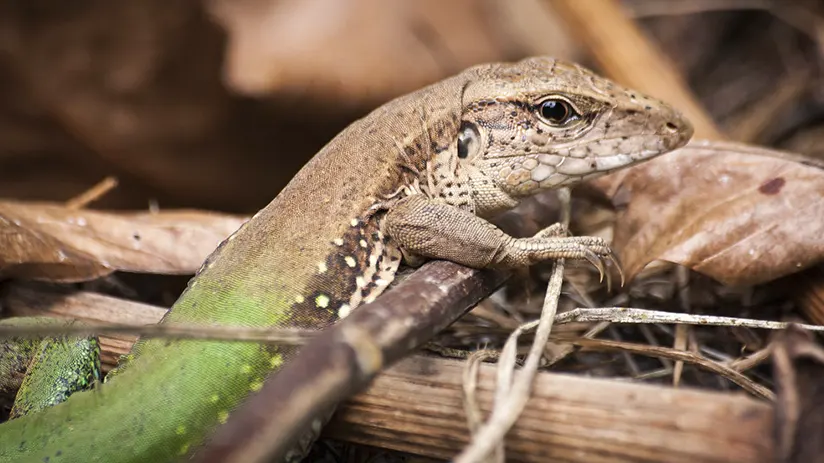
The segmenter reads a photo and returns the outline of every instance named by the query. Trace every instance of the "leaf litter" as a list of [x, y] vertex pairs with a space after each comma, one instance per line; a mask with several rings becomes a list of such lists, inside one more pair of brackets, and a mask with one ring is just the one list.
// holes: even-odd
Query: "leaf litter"
[[0, 277], [68, 283], [92, 280], [117, 271], [164, 274], [193, 274], [217, 245], [245, 221], [243, 217], [187, 210], [151, 213], [128, 213], [79, 210], [57, 204], [0, 201]]

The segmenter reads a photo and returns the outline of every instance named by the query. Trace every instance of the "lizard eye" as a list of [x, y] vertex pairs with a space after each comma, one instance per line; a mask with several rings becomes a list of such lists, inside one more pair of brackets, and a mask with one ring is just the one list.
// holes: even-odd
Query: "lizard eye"
[[464, 159], [478, 150], [480, 145], [479, 140], [479, 134], [475, 125], [467, 122], [463, 122], [458, 135], [457, 146], [457, 154], [459, 158]]
[[540, 104], [539, 109], [540, 116], [548, 123], [553, 126], [563, 126], [580, 118], [580, 116], [574, 107], [568, 102], [562, 99], [556, 98], [552, 98], [544, 101]]

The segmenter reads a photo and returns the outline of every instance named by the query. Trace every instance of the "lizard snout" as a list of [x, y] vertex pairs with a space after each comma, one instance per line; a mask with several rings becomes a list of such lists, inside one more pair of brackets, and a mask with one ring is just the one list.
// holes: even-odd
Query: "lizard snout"
[[672, 150], [683, 146], [692, 138], [694, 131], [692, 124], [683, 114], [673, 108], [666, 116], [662, 117], [662, 122], [658, 132], [663, 138], [668, 149]]

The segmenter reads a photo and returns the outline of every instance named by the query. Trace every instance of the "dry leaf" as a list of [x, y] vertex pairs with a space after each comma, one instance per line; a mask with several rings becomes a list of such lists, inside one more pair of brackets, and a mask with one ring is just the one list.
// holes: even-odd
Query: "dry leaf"
[[614, 236], [614, 246], [619, 250], [627, 278], [632, 278], [650, 262], [657, 259], [678, 263], [730, 285], [747, 285], [767, 282], [808, 267], [822, 260], [824, 245], [821, 232], [824, 222], [824, 170], [800, 156], [741, 144], [701, 141], [637, 167], [595, 181], [594, 186], [602, 191], [616, 203], [626, 203], [626, 209], [619, 217]]
[[114, 213], [86, 210], [75, 210], [54, 204], [0, 201], [0, 276], [64, 282], [84, 281], [108, 274], [116, 270], [168, 274], [181, 274], [194, 273], [212, 250], [246, 220], [240, 217], [193, 211], [180, 211], [151, 213]]

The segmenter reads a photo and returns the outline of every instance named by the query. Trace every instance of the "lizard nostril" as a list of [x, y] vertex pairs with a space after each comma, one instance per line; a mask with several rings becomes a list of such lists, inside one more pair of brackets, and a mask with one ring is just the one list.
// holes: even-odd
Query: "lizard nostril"
[[672, 122], [667, 122], [665, 125], [665, 127], [668, 131], [673, 132], [673, 133], [678, 131], [679, 130], [679, 126], [676, 124]]

